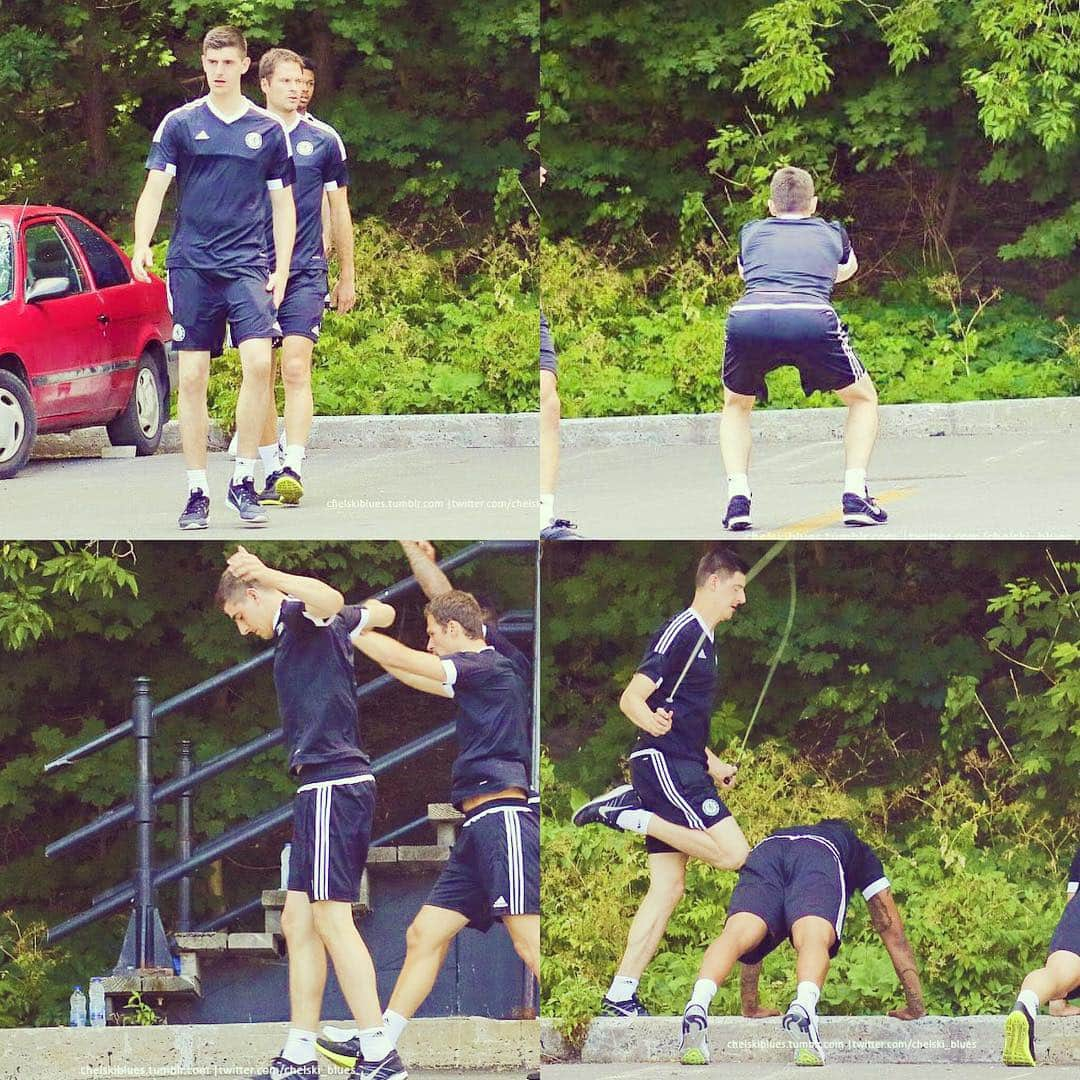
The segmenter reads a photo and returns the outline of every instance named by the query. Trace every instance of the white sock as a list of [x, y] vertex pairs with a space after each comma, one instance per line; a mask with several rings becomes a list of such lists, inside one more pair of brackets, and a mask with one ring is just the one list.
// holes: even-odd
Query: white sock
[[546, 527], [555, 517], [554, 503], [555, 497], [554, 493], [541, 493], [540, 498], [540, 514], [541, 528]]
[[385, 1028], [373, 1028], [359, 1031], [359, 1036], [362, 1058], [370, 1063], [382, 1061], [394, 1048]]
[[626, 1002], [632, 998], [639, 984], [639, 979], [615, 975], [606, 996], [610, 1000], [616, 1002]]
[[235, 462], [234, 471], [232, 479], [232, 484], [238, 484], [242, 482], [246, 479], [254, 479], [254, 474], [256, 459], [250, 459], [237, 456]]
[[750, 498], [751, 494], [747, 473], [729, 475], [727, 479], [729, 499], [738, 496], [742, 496]]
[[1016, 1001], [1024, 1007], [1032, 1019], [1037, 1018], [1040, 1005], [1039, 999], [1035, 992], [1030, 990], [1021, 990]]
[[808, 1013], [812, 1016], [816, 1013], [816, 1006], [820, 997], [820, 988], [812, 982], [808, 981], [803, 981], [798, 984], [795, 1002], [805, 1008]]
[[282, 460], [284, 466], [290, 468], [299, 476], [302, 474], [302, 469], [306, 451], [304, 446], [299, 444], [287, 444]]
[[197, 469], [189, 469], [187, 472], [187, 480], [189, 493], [199, 490], [206, 494], [209, 489], [207, 473], [205, 469], [201, 470]]
[[384, 1031], [392, 1046], [396, 1048], [401, 1035], [405, 1029], [409, 1021], [407, 1018], [389, 1009], [384, 1012], [383, 1018], [384, 1022]]
[[315, 1045], [317, 1036], [315, 1032], [290, 1028], [281, 1056], [292, 1063], [298, 1065], [308, 1064], [317, 1060]]
[[848, 469], [845, 471], [844, 486], [844, 492], [856, 494], [861, 497], [865, 496], [866, 490], [866, 469]]
[[641, 809], [628, 809], [620, 812], [616, 817], [616, 823], [620, 829], [646, 835], [648, 825], [652, 818], [652, 812]]
[[690, 1003], [701, 1006], [707, 1014], [713, 998], [717, 992], [718, 988], [717, 984], [710, 979], [700, 978], [696, 981]]
[[276, 442], [269, 445], [259, 447], [258, 452], [266, 474], [268, 476], [278, 468], [278, 447]]

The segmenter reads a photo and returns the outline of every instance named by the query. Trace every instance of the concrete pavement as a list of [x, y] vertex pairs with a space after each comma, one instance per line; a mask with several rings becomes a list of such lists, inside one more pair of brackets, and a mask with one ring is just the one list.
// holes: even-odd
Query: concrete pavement
[[[735, 1064], [726, 1062], [705, 1067], [684, 1067], [670, 1063], [643, 1065], [578, 1064], [543, 1065], [542, 1080], [672, 1080], [677, 1076], [694, 1080], [805, 1080], [808, 1070], [789, 1064]], [[920, 1065], [880, 1064], [875, 1062], [856, 1064], [828, 1064], [823, 1074], [830, 1080], [894, 1080], [1002, 1080], [1017, 1073], [1001, 1065], [950, 1065], [946, 1064]], [[1062, 1080], [1076, 1076], [1076, 1066], [1040, 1066], [1037, 1076], [1041, 1079]]]

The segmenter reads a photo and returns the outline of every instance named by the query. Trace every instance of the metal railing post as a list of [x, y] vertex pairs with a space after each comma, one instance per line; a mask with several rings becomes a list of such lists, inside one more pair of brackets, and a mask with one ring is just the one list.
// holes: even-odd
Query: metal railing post
[[[179, 796], [177, 811], [177, 859], [184, 860], [190, 858], [192, 851], [192, 791], [186, 787]], [[191, 930], [192, 916], [192, 879], [190, 875], [186, 875], [179, 880], [177, 928], [181, 933]], [[188, 777], [192, 770], [192, 740], [184, 738], [179, 741], [177, 777], [182, 778]]]
[[136, 967], [143, 968], [149, 966], [147, 961], [152, 950], [152, 937], [151, 922], [155, 896], [153, 880], [153, 834], [155, 814], [151, 765], [153, 728], [149, 681], [148, 677], [138, 677], [135, 681], [133, 709], [136, 767], [135, 796], [136, 850]]

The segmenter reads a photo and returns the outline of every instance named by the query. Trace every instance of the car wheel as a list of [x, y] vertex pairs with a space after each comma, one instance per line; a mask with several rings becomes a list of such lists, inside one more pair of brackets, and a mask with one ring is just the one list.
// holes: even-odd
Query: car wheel
[[29, 389], [16, 375], [0, 368], [0, 479], [8, 479], [15, 476], [28, 460], [37, 429], [36, 413]]
[[131, 395], [124, 412], [106, 426], [111, 444], [119, 446], [135, 446], [137, 456], [147, 456], [155, 452], [161, 440], [165, 411], [160, 372], [153, 356], [148, 352], [144, 352], [139, 360]]

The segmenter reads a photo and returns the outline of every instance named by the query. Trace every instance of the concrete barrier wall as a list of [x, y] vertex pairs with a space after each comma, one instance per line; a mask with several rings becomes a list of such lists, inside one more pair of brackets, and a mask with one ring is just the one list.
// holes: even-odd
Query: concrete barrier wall
[[[824, 1016], [818, 1028], [826, 1051], [826, 1061], [839, 1063], [954, 1064], [1000, 1062], [1004, 1016], [928, 1017], [910, 1023], [878, 1016]], [[634, 1020], [597, 1018], [590, 1025], [579, 1053], [559, 1034], [551, 1020], [541, 1020], [542, 1049], [545, 1061], [579, 1060], [590, 1063], [677, 1062], [681, 1025], [680, 1017], [649, 1017]], [[710, 1017], [709, 1037], [713, 1065], [738, 1062], [787, 1063], [792, 1059], [791, 1045], [780, 1029], [779, 1019], [753, 1020], [738, 1017]], [[1080, 1066], [1080, 1018], [1054, 1018], [1041, 1016], [1037, 1025], [1037, 1059], [1045, 1064]]]

